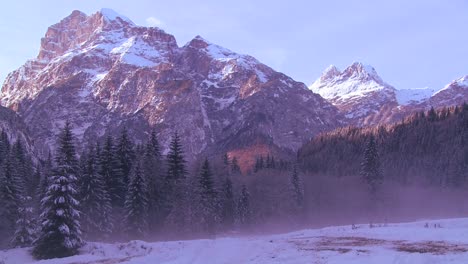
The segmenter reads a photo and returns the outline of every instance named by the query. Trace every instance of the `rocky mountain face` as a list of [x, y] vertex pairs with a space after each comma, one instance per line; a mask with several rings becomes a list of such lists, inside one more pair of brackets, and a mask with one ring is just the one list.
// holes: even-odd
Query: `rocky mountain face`
[[10, 109], [0, 106], [0, 130], [6, 132], [7, 135], [10, 142], [10, 144], [14, 144], [18, 140], [24, 145], [25, 149], [28, 153], [32, 154], [33, 158], [37, 153], [34, 147], [35, 141], [31, 139], [30, 134], [28, 128], [24, 123], [22, 118], [16, 113]]
[[373, 67], [356, 62], [342, 72], [333, 66], [328, 67], [319, 79], [312, 84], [309, 88], [320, 95], [338, 108], [345, 118], [345, 123], [354, 125], [363, 126], [396, 122], [408, 115], [416, 111], [426, 110], [432, 107], [437, 108], [447, 106], [459, 105], [468, 100], [468, 76], [459, 79], [454, 81], [441, 90], [437, 91], [429, 88], [417, 89], [409, 89], [399, 90], [384, 82]]
[[178, 46], [174, 37], [158, 28], [137, 26], [130, 20], [108, 9], [104, 9], [90, 16], [76, 10], [69, 16], [49, 28], [42, 41], [38, 57], [25, 63], [22, 67], [8, 75], [3, 85], [0, 96], [1, 104], [18, 112], [24, 119], [40, 150], [46, 152], [53, 147], [56, 135], [66, 120], [70, 121], [79, 142], [93, 141], [109, 133], [117, 133], [125, 126], [137, 141], [144, 140], [151, 129], [156, 129], [163, 146], [167, 146], [171, 135], [177, 130], [181, 135], [189, 160], [200, 154], [207, 155], [226, 150], [231, 156], [240, 155], [241, 163], [248, 163], [252, 156], [274, 152], [295, 151], [314, 134], [335, 128], [340, 122], [340, 116], [336, 108], [304, 85], [246, 55], [241, 55], [209, 42], [198, 36], [182, 47]]

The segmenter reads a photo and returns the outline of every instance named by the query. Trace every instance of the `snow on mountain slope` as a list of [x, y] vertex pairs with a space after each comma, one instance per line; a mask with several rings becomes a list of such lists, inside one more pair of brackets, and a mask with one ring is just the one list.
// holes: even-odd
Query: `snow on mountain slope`
[[419, 103], [425, 101], [431, 97], [435, 92], [436, 94], [436, 90], [429, 88], [415, 88], [413, 89], [402, 89], [396, 90], [396, 94], [397, 100], [400, 105], [406, 105], [414, 103]]
[[384, 82], [373, 67], [363, 64], [359, 62], [355, 62], [342, 72], [335, 67], [331, 66], [325, 70], [321, 77], [308, 88], [319, 94], [338, 108], [345, 116], [351, 124], [365, 125], [374, 124], [375, 120], [369, 120], [369, 116], [377, 114], [387, 108], [392, 107], [397, 104], [396, 93], [396, 89]]
[[355, 230], [350, 226], [342, 226], [304, 230], [285, 234], [264, 236], [230, 237], [211, 239], [152, 243], [137, 241], [116, 244], [88, 243], [82, 250], [81, 255], [60, 259], [55, 259], [40, 261], [34, 261], [29, 254], [27, 249], [14, 249], [0, 252], [0, 263], [13, 264], [41, 263], [46, 264], [83, 263], [137, 263], [141, 264], [152, 263], [198, 263], [202, 264], [209, 263], [312, 263], [335, 264], [350, 263], [368, 264], [375, 263], [384, 264], [397, 263], [401, 264], [452, 263], [466, 264], [468, 257], [468, 237], [466, 233], [468, 226], [468, 218], [458, 219], [435, 220], [396, 224], [377, 224], [371, 228], [368, 224], [356, 225]]
[[333, 66], [328, 67], [319, 79], [312, 84], [309, 88], [323, 97], [338, 108], [347, 119], [348, 124], [361, 125], [372, 125], [395, 122], [417, 111], [427, 110], [431, 107], [439, 107], [459, 105], [468, 100], [468, 76], [463, 77], [452, 82], [442, 89], [438, 91], [430, 88], [412, 89], [404, 89], [398, 90], [383, 81], [373, 67], [365, 65], [356, 61], [342, 72]]
[[468, 75], [467, 75], [453, 81], [440, 90], [435, 93], [429, 100], [429, 104], [434, 107], [451, 106], [455, 105], [459, 105], [465, 102], [468, 102]]

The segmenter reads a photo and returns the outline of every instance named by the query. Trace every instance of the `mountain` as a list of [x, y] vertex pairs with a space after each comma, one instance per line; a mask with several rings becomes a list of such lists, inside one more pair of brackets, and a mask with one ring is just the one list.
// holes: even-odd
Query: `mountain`
[[34, 147], [34, 140], [30, 137], [30, 133], [27, 126], [24, 123], [22, 118], [16, 113], [10, 109], [0, 106], [0, 130], [6, 133], [11, 144], [15, 143], [18, 139], [22, 143], [26, 151], [31, 154], [32, 157], [35, 158], [36, 151]]
[[453, 81], [447, 85], [442, 89], [438, 91], [428, 100], [428, 104], [435, 107], [438, 107], [454, 105], [459, 105], [463, 103], [468, 101], [468, 75], [460, 78]]
[[438, 108], [446, 106], [452, 106], [461, 104], [468, 99], [468, 76], [455, 80], [439, 91], [430, 88], [412, 89], [397, 89], [382, 80], [376, 71], [372, 66], [365, 65], [359, 62], [355, 62], [342, 72], [334, 66], [330, 66], [323, 72], [322, 76], [308, 88], [319, 94], [339, 109], [346, 118], [344, 122], [349, 124], [363, 126], [395, 122], [417, 111], [427, 110], [432, 107]]
[[342, 72], [334, 66], [331, 66], [325, 70], [321, 77], [309, 87], [313, 91], [319, 94], [338, 108], [345, 116], [349, 123], [363, 125], [373, 124], [377, 122], [381, 122], [382, 117], [377, 120], [374, 117], [393, 108], [398, 105], [396, 93], [396, 89], [383, 81], [374, 68], [356, 61]]
[[23, 117], [39, 147], [44, 153], [53, 148], [56, 135], [66, 120], [70, 121], [79, 142], [93, 141], [108, 133], [117, 134], [122, 127], [127, 127], [132, 137], [138, 141], [144, 140], [151, 129], [156, 130], [163, 146], [167, 146], [172, 134], [177, 130], [181, 135], [189, 160], [196, 155], [227, 151], [230, 156], [246, 156], [241, 162], [247, 162], [252, 156], [274, 152], [293, 152], [313, 135], [336, 127], [340, 121], [337, 109], [318, 95], [313, 93], [302, 83], [274, 70], [248, 55], [241, 55], [212, 43], [198, 36], [180, 48], [174, 37], [158, 28], [137, 26], [129, 19], [108, 9], [104, 9], [89, 16], [77, 10], [48, 29], [42, 41], [38, 56], [8, 75], [3, 85], [0, 95], [1, 104], [16, 111]]

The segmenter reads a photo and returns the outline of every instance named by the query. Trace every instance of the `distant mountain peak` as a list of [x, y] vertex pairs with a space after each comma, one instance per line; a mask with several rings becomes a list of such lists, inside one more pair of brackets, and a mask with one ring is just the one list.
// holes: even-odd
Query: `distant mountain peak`
[[320, 78], [323, 81], [332, 79], [341, 74], [340, 70], [335, 66], [334, 65], [330, 65], [325, 69]]
[[342, 72], [332, 65], [325, 70], [320, 78], [308, 88], [312, 90], [327, 99], [342, 99], [362, 96], [369, 92], [373, 92], [379, 90], [393, 90], [394, 88], [384, 82], [373, 67], [359, 62], [354, 62]]
[[354, 62], [343, 71], [343, 77], [346, 78], [354, 78], [366, 80], [373, 80], [378, 82], [381, 83], [383, 82], [381, 78], [378, 74], [374, 67], [364, 64], [360, 62]]

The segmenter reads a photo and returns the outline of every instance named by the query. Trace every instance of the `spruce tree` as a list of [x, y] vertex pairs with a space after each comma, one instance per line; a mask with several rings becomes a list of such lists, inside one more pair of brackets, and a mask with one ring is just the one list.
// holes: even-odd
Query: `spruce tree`
[[165, 219], [165, 223], [171, 230], [173, 234], [187, 234], [193, 221], [194, 216], [193, 203], [193, 193], [191, 190], [192, 183], [187, 179], [186, 162], [184, 158], [182, 147], [178, 133], [176, 132], [171, 141], [169, 148], [169, 152], [167, 156], [167, 172], [165, 180], [163, 197], [164, 201], [163, 205], [164, 215], [168, 215]]
[[178, 133], [176, 132], [173, 137], [170, 144], [169, 148], [169, 152], [167, 156], [167, 173], [165, 179], [165, 206], [168, 211], [171, 211], [175, 201], [181, 193], [183, 188], [184, 181], [186, 178], [187, 171], [186, 170], [185, 159], [184, 159], [182, 147]]
[[141, 166], [138, 160], [135, 165], [130, 179], [130, 183], [126, 197], [125, 202], [125, 216], [126, 230], [127, 234], [133, 238], [140, 238], [144, 236], [148, 230], [148, 196], [147, 187], [145, 179], [141, 170]]
[[0, 164], [4, 164], [3, 163], [7, 158], [9, 156], [10, 150], [10, 142], [7, 133], [2, 129], [1, 133], [0, 134]]
[[84, 165], [82, 173], [81, 172], [79, 191], [80, 203], [82, 210], [82, 228], [86, 237], [93, 238], [105, 238], [110, 235], [112, 230], [111, 211], [112, 209], [109, 194], [106, 187], [105, 180], [98, 172], [98, 164], [96, 158], [101, 153], [98, 145], [95, 153], [93, 147], [86, 156], [84, 154]]
[[33, 208], [27, 205], [32, 201], [31, 197], [25, 197], [23, 200], [22, 205], [19, 209], [18, 213], [19, 217], [16, 222], [15, 228], [15, 232], [12, 239], [11, 244], [14, 247], [27, 247], [31, 246], [35, 238], [36, 233], [35, 224], [33, 213]]
[[0, 175], [0, 226], [2, 230], [3, 235], [9, 238], [12, 236], [15, 229], [16, 222], [19, 217], [19, 212], [22, 207], [22, 203], [23, 195], [21, 183], [16, 177], [13, 166], [11, 160], [13, 159], [9, 156], [4, 162], [1, 168]]
[[53, 174], [49, 180], [49, 186], [45, 196], [42, 201], [42, 208], [39, 238], [34, 242], [33, 255], [39, 259], [45, 259], [70, 256], [76, 254], [78, 250], [83, 244], [81, 237], [81, 230], [79, 218], [81, 213], [78, 210], [79, 203], [76, 199], [77, 193], [77, 188], [76, 183], [77, 179], [78, 163], [73, 142], [73, 137], [69, 123], [67, 122], [63, 130], [59, 136], [56, 157], [56, 167]]
[[232, 182], [229, 175], [227, 176], [223, 184], [222, 189], [221, 195], [222, 211], [221, 219], [222, 221], [223, 227], [227, 229], [232, 229], [234, 222], [236, 213]]
[[290, 184], [291, 193], [293, 204], [293, 211], [298, 214], [302, 214], [304, 207], [304, 192], [303, 183], [297, 171], [297, 167], [295, 166], [294, 165], [293, 170], [291, 175]]
[[241, 193], [237, 205], [237, 221], [241, 228], [247, 228], [250, 226], [252, 219], [252, 214], [250, 204], [250, 195], [245, 185], [242, 185], [241, 189]]
[[106, 138], [106, 139], [99, 158], [99, 172], [105, 181], [106, 185], [106, 189], [108, 190], [111, 200], [112, 206], [117, 207], [123, 207], [124, 202], [125, 198], [125, 192], [126, 188], [124, 180], [124, 176], [121, 170], [120, 162], [116, 153], [113, 137], [109, 135]]
[[218, 205], [217, 198], [217, 193], [214, 186], [213, 177], [209, 163], [207, 159], [205, 159], [200, 172], [198, 179], [198, 183], [197, 190], [199, 202], [197, 210], [199, 217], [200, 224], [203, 231], [207, 232], [211, 234], [215, 232], [215, 225], [220, 217], [217, 214]]
[[143, 174], [147, 183], [148, 189], [148, 202], [149, 224], [150, 231], [155, 232], [161, 226], [162, 222], [162, 191], [163, 183], [161, 177], [161, 166], [159, 146], [154, 131], [148, 141], [144, 152], [142, 168]]
[[120, 166], [120, 170], [123, 176], [123, 181], [125, 186], [128, 186], [129, 182], [129, 177], [130, 171], [132, 167], [132, 164], [135, 158], [135, 153], [134, 146], [133, 142], [129, 138], [127, 130], [125, 126], [122, 130], [117, 146], [117, 150], [116, 154], [117, 154]]
[[361, 164], [361, 171], [360, 173], [362, 178], [368, 186], [371, 194], [375, 195], [379, 187], [383, 182], [383, 178], [380, 165], [380, 161], [377, 149], [377, 145], [374, 136], [371, 136], [366, 146], [364, 154], [364, 158]]

